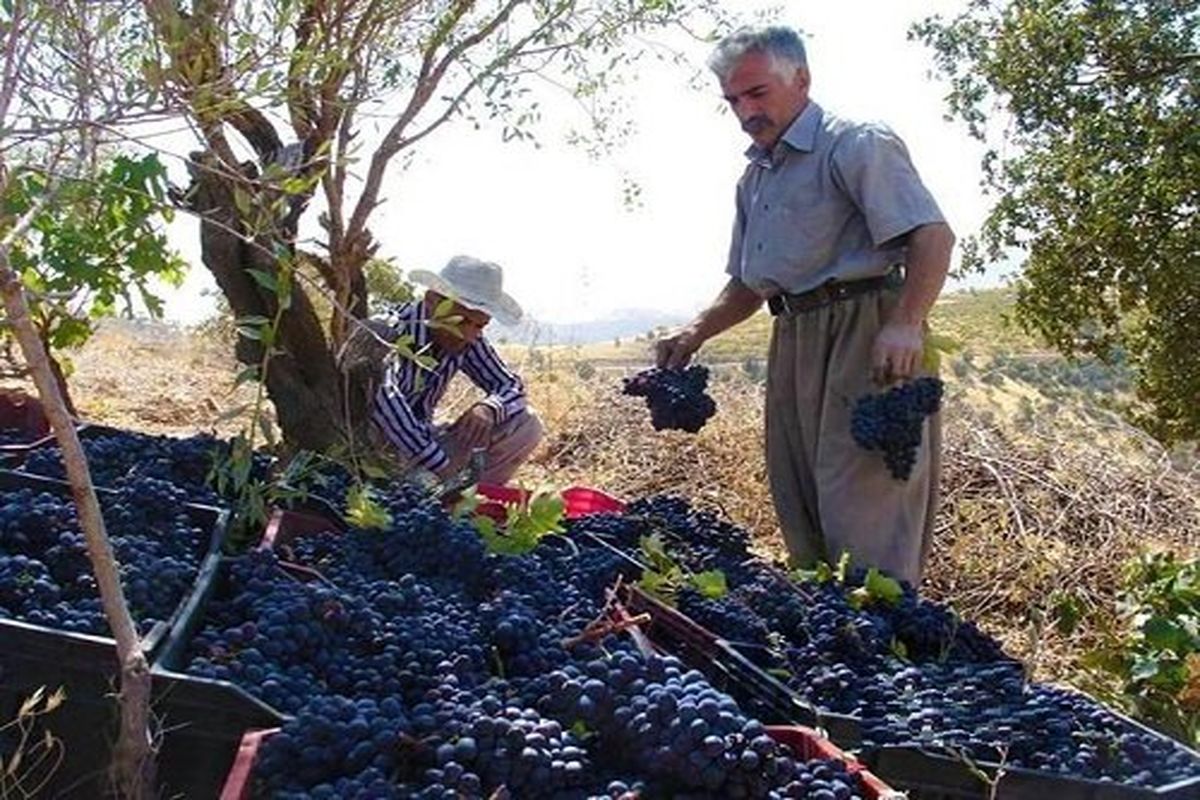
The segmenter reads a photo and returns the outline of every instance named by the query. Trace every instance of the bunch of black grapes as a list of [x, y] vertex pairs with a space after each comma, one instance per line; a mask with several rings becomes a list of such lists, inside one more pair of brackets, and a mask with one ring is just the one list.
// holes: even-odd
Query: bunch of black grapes
[[943, 381], [934, 377], [923, 377], [891, 387], [884, 392], [862, 396], [857, 401], [852, 414], [851, 432], [856, 443], [868, 451], [880, 451], [892, 476], [898, 480], [907, 480], [916, 462], [916, 454], [921, 442], [924, 419], [939, 410], [944, 389]]
[[623, 380], [623, 393], [627, 395], [645, 397], [647, 406], [651, 411], [652, 424], [655, 430], [674, 429], [697, 433], [716, 411], [716, 404], [706, 392], [709, 374], [707, 367], [694, 365], [685, 369], [669, 369], [651, 368]]

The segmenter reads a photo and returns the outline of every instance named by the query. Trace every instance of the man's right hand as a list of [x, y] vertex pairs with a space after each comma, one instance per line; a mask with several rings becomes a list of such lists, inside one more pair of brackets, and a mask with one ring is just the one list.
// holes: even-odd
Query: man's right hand
[[681, 329], [663, 339], [658, 340], [655, 345], [657, 367], [661, 368], [678, 369], [685, 367], [704, 341], [690, 327]]

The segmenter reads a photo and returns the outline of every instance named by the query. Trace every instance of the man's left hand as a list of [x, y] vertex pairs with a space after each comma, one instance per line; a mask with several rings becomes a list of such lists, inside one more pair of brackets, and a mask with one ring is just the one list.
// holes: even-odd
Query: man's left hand
[[489, 443], [490, 435], [495, 423], [494, 413], [491, 408], [478, 402], [461, 415], [453, 424], [450, 431], [455, 440], [456, 444], [466, 451], [479, 447], [484, 447]]
[[904, 380], [915, 376], [920, 369], [923, 357], [924, 333], [922, 325], [897, 322], [888, 322], [880, 330], [873, 345], [872, 356], [872, 372], [875, 382], [882, 386], [897, 380]]

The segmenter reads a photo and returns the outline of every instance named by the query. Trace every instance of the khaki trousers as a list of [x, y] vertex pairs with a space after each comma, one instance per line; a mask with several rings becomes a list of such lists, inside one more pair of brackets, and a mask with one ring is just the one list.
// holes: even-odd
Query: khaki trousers
[[[543, 436], [544, 428], [540, 420], [532, 410], [525, 410], [518, 413], [500, 425], [493, 428], [490, 440], [486, 447], [486, 457], [484, 469], [478, 482], [501, 485], [506, 484], [524, 461], [528, 458]], [[471, 452], [459, 443], [449, 429], [439, 430], [439, 439], [449, 458], [451, 469], [456, 471], [467, 465]]]
[[880, 453], [863, 451], [853, 440], [850, 425], [854, 403], [861, 395], [880, 390], [871, 382], [871, 349], [877, 332], [899, 298], [895, 290], [881, 290], [830, 304], [811, 311], [775, 317], [769, 353], [766, 407], [766, 453], [769, 480], [778, 519], [793, 564], [804, 566], [823, 559], [835, 564], [843, 551], [850, 554], [852, 564], [879, 568], [917, 586], [931, 542], [940, 473], [940, 414], [928, 418], [913, 474], [906, 482], [891, 478]]

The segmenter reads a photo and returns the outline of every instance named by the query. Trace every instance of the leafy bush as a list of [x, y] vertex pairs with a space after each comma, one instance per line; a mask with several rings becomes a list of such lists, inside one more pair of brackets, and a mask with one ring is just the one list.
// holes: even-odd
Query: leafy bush
[[1193, 746], [1200, 744], [1200, 561], [1177, 558], [1173, 553], [1143, 554], [1129, 565], [1118, 605], [1119, 623], [1109, 631], [1105, 644], [1088, 660], [1119, 681], [1123, 695], [1111, 699], [1121, 703], [1146, 722]]

